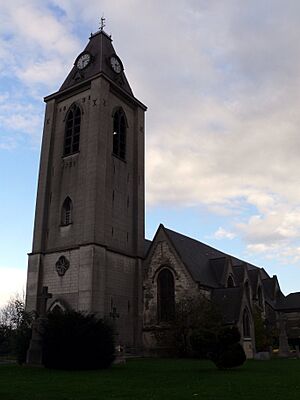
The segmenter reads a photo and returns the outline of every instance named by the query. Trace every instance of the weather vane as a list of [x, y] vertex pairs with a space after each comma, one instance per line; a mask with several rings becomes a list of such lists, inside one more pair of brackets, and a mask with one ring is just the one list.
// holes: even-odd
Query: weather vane
[[101, 33], [102, 32], [105, 26], [105, 19], [103, 15], [101, 18], [100, 29]]

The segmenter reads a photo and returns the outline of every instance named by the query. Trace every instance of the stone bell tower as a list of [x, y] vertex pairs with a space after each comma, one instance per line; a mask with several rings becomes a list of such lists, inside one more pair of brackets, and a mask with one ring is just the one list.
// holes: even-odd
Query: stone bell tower
[[49, 308], [60, 307], [91, 312], [114, 318], [121, 342], [128, 346], [138, 346], [140, 342], [141, 316], [141, 291], [142, 259], [144, 255], [144, 114], [146, 107], [135, 98], [124, 73], [123, 64], [113, 48], [111, 38], [101, 29], [92, 35], [84, 51], [78, 55], [72, 69], [59, 90], [45, 98], [46, 107], [40, 166], [32, 252], [29, 257], [26, 306], [28, 310], [37, 309], [37, 296], [46, 285], [53, 296]]

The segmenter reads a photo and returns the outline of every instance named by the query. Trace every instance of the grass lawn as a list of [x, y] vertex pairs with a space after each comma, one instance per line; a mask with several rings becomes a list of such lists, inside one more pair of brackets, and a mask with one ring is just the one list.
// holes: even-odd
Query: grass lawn
[[73, 400], [82, 399], [86, 400], [107, 399], [133, 399], [150, 400], [169, 399], [173, 400], [182, 399], [205, 399], [218, 400], [234, 399], [295, 400], [300, 400], [300, 360], [248, 361], [242, 368], [226, 371], [218, 371], [212, 363], [206, 361], [190, 360], [138, 359], [128, 361], [127, 364], [115, 366], [109, 370], [91, 371], [58, 371], [39, 368], [20, 367], [15, 365], [0, 366], [0, 400]]

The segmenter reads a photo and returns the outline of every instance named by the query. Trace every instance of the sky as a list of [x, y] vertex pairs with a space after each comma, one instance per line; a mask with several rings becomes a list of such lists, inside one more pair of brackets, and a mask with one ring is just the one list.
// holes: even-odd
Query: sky
[[176, 0], [170, 2], [139, 0], [11, 0], [0, 4], [0, 256], [0, 307], [12, 296], [25, 290], [27, 253], [31, 251], [34, 214], [44, 109], [43, 97], [58, 90], [71, 68], [77, 56], [85, 47], [91, 32], [97, 32], [102, 15], [106, 18], [105, 32], [112, 35], [114, 48], [124, 64], [126, 75], [136, 97], [149, 107], [146, 116], [146, 236], [151, 239], [159, 224], [197, 239], [230, 254], [266, 269], [270, 276], [277, 274], [283, 293], [300, 291], [300, 23], [300, 2], [296, 0]]

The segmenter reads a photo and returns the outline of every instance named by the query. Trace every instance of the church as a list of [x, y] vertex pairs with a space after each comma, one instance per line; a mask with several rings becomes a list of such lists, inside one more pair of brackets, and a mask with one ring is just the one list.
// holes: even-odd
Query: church
[[265, 270], [221, 252], [198, 241], [160, 225], [152, 241], [146, 240], [144, 231], [145, 217], [144, 195], [145, 191], [144, 167], [145, 147], [144, 143], [145, 129], [144, 115], [147, 107], [135, 97], [125, 75], [123, 64], [113, 47], [111, 37], [102, 29], [91, 35], [86, 48], [78, 55], [72, 68], [59, 90], [45, 98], [46, 106], [40, 164], [32, 251], [29, 255], [26, 300], [26, 310], [39, 310], [39, 299], [45, 285], [52, 295], [47, 304], [48, 309], [73, 309], [111, 318], [115, 325], [119, 340], [127, 351], [155, 353], [159, 347], [156, 341], [156, 331], [167, 324], [179, 298], [201, 294], [220, 307], [224, 324], [237, 326], [241, 333], [241, 342], [249, 359], [255, 354], [254, 307], [259, 310], [262, 316], [277, 323], [282, 315], [289, 323], [289, 336], [299, 340], [300, 292], [283, 296], [276, 276], [270, 277]]

